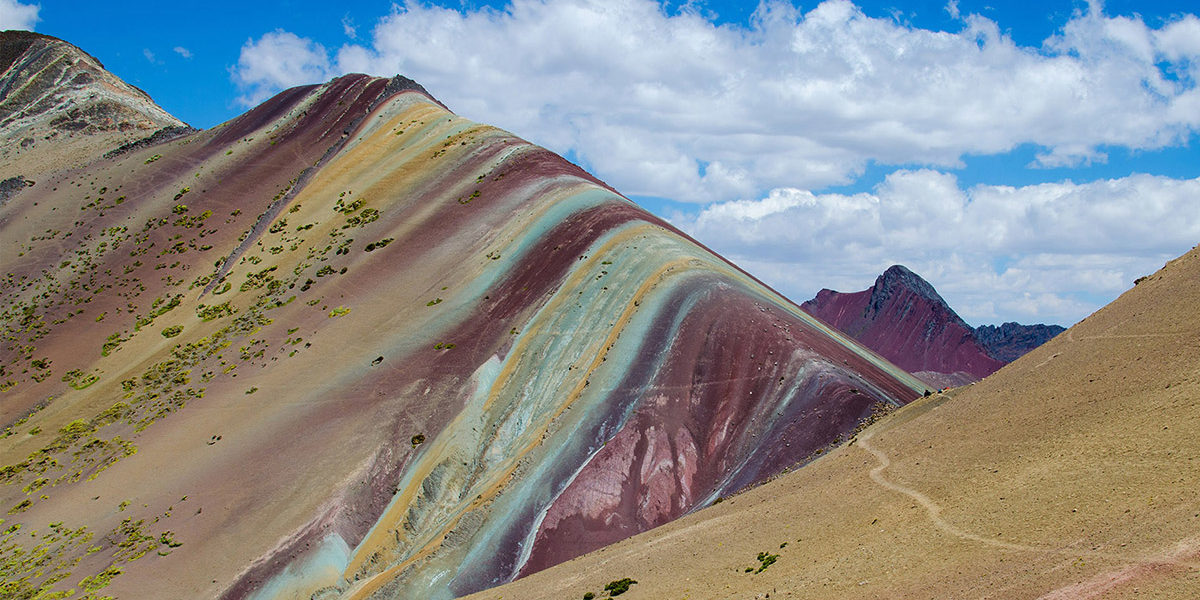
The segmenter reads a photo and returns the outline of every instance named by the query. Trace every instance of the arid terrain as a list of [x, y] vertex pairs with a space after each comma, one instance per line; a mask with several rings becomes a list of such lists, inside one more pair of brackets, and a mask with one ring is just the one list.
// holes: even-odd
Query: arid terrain
[[[625, 577], [636, 580], [625, 598], [878, 598], [980, 598], [1041, 600], [1195, 598], [1200, 590], [1200, 375], [1200, 250], [1193, 249], [1066, 332], [977, 384], [916, 401], [866, 429], [852, 441], [798, 471], [652, 531], [514, 583], [470, 597], [480, 599], [578, 598]], [[761, 573], [758, 557], [763, 552], [779, 556]]]

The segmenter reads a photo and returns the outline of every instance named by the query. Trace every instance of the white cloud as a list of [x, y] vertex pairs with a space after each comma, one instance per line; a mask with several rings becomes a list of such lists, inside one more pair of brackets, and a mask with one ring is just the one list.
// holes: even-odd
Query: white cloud
[[852, 195], [818, 194], [787, 188], [773, 190], [762, 200], [719, 203], [674, 219], [677, 225], [797, 301], [812, 297], [821, 286], [852, 292], [864, 289], [890, 264], [903, 263], [929, 280], [968, 321], [977, 324], [1003, 318], [1071, 324], [1130, 286], [1135, 278], [1153, 271], [1200, 240], [1200, 179], [1182, 180], [1143, 175], [1079, 184], [1067, 182], [1020, 187], [981, 185], [962, 190], [953, 175], [924, 169], [896, 171], [870, 193]]
[[160, 61], [156, 60], [156, 54], [149, 49], [143, 49], [143, 55], [147, 61], [153, 64], [160, 64]]
[[957, 0], [949, 0], [945, 7], [945, 11], [949, 14], [952, 19], [960, 19], [961, 15]]
[[342, 18], [341, 22], [344, 34], [351, 39], [357, 39], [357, 29], [352, 19], [347, 15]]
[[[232, 73], [248, 106], [287, 86], [319, 82], [350, 71], [413, 77], [459, 114], [502, 127], [582, 162], [590, 171], [628, 195], [656, 196], [708, 206], [679, 219], [694, 235], [800, 301], [820, 288], [863, 289], [888, 265], [901, 261], [930, 279], [970, 321], [1004, 318], [1073, 322], [1200, 238], [1194, 208], [1198, 182], [1139, 176], [1087, 184], [1058, 183], [1017, 188], [982, 186], [964, 190], [946, 170], [962, 167], [964, 156], [1003, 154], [1025, 144], [1035, 148], [1033, 167], [1069, 167], [1106, 162], [1109, 152], [1150, 150], [1183, 144], [1200, 129], [1200, 19], [1193, 15], [1174, 16], [1156, 28], [1137, 17], [1109, 16], [1093, 1], [1039, 47], [1019, 47], [995, 22], [947, 2], [945, 9], [959, 25], [959, 31], [925, 31], [895, 19], [870, 18], [848, 0], [827, 0], [805, 12], [785, 0], [761, 3], [747, 26], [719, 25], [689, 3], [676, 10], [650, 0], [514, 0], [502, 9], [455, 10], [413, 1], [395, 6], [361, 39], [332, 51], [281, 29], [247, 42]], [[871, 164], [901, 167], [871, 193], [853, 195], [817, 194], [806, 191], [853, 181]]]
[[[651, 0], [515, 0], [505, 8], [460, 11], [414, 2], [398, 5], [375, 26], [369, 43], [343, 45], [332, 62], [322, 46], [279, 30], [245, 46], [235, 76], [250, 103], [286, 85], [314, 82], [351, 71], [411, 76], [462, 115], [501, 126], [561, 153], [572, 151], [599, 176], [627, 193], [703, 203], [758, 196], [775, 187], [817, 188], [852, 181], [869, 161], [897, 165], [958, 166], [963, 155], [1004, 153], [1023, 143], [1038, 145], [1040, 166], [1069, 166], [1106, 160], [1105, 145], [1148, 150], [1178, 143], [1200, 128], [1200, 93], [1193, 78], [1166, 77], [1163, 70], [1195, 70], [1200, 63], [1199, 20], [1187, 15], [1154, 30], [1138, 18], [1106, 17], [1097, 5], [1073, 18], [1041, 48], [1020, 47], [984, 16], [959, 14], [963, 28], [956, 32], [929, 31], [870, 17], [846, 0], [827, 0], [806, 13], [783, 1], [760, 5], [749, 27], [719, 26], [689, 7], [673, 12]], [[290, 36], [289, 76], [247, 65], [269, 47], [278, 48], [284, 36]]]
[[22, 30], [33, 31], [36, 24], [41, 20], [38, 14], [40, 10], [40, 4], [23, 4], [15, 0], [0, 0], [0, 30]]
[[249, 40], [243, 45], [237, 65], [231, 69], [231, 76], [243, 94], [237, 101], [246, 106], [253, 106], [284, 88], [322, 81], [329, 78], [331, 72], [327, 52], [323, 46], [312, 41], [281, 30], [263, 35], [258, 41]]
[[188, 49], [181, 46], [177, 46], [173, 48], [174, 53], [175, 52], [185, 59], [191, 59], [193, 56], [192, 52]]

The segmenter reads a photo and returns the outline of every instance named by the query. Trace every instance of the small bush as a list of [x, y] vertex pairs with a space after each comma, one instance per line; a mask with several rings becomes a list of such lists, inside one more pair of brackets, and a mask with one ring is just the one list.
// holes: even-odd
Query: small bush
[[626, 592], [631, 585], [638, 583], [637, 581], [630, 578], [625, 578], [613, 581], [606, 585], [604, 589], [609, 592], [609, 596], [617, 596]]
[[209, 321], [226, 316], [230, 316], [237, 311], [227, 302], [219, 305], [211, 306], [200, 305], [197, 309], [197, 316], [204, 321]]
[[[763, 572], [765, 570], [779, 558], [779, 554], [772, 554], [765, 552], [761, 552], [757, 556], [757, 560], [761, 563], [757, 570], [752, 571], [756, 574]], [[753, 568], [748, 568], [746, 572], [750, 572]]]
[[382, 248], [394, 241], [394, 238], [385, 238], [379, 241], [370, 243], [365, 247], [365, 251], [370, 252], [376, 249]]

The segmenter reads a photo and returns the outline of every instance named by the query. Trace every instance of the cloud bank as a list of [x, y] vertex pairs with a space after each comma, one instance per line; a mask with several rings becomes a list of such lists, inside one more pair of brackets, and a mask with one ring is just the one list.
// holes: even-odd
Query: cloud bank
[[248, 40], [241, 50], [238, 63], [230, 72], [234, 81], [244, 93], [238, 100], [244, 106], [253, 106], [281, 90], [300, 85], [323, 82], [331, 77], [333, 72], [324, 47], [310, 40], [282, 30], [278, 30], [266, 34], [257, 40]]
[[668, 12], [651, 0], [515, 0], [506, 11], [460, 11], [414, 3], [397, 6], [374, 27], [370, 45], [346, 44], [331, 55], [318, 45], [278, 30], [246, 46], [234, 73], [249, 105], [286, 86], [321, 81], [343, 72], [402, 73], [419, 81], [460, 114], [508, 128], [562, 153], [571, 150], [600, 176], [627, 193], [703, 203], [756, 196], [775, 187], [792, 186], [813, 189], [851, 181], [868, 163], [955, 167], [966, 154], [1000, 154], [1026, 143], [1040, 147], [1039, 164], [1057, 166], [1104, 160], [1103, 146], [1153, 149], [1175, 144], [1200, 128], [1200, 19], [1190, 15], [1154, 29], [1137, 19], [1105, 16], [1093, 10], [1076, 16], [1041, 48], [1018, 47], [990, 19], [966, 15], [958, 32], [929, 31], [867, 16], [847, 0], [828, 0], [805, 14], [785, 2], [760, 5], [749, 27], [719, 26], [694, 11]]
[[849, 292], [867, 288], [888, 265], [902, 263], [928, 279], [967, 320], [975, 324], [1017, 317], [1027, 322], [1073, 323], [1096, 308], [1095, 298], [1111, 298], [1200, 240], [1200, 179], [1181, 180], [1144, 175], [1080, 184], [1067, 182], [1020, 187], [979, 185], [963, 191], [953, 175], [928, 169], [894, 171], [869, 194], [817, 194], [794, 188], [775, 189], [763, 200], [718, 203], [705, 208], [696, 215], [679, 215], [677, 225], [798, 301], [809, 298], [822, 286]]

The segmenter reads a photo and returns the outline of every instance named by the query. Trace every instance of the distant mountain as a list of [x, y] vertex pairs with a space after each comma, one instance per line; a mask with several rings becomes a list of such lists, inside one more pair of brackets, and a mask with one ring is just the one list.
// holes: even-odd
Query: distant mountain
[[1036, 324], [1032, 325], [1023, 325], [1013, 322], [1008, 322], [999, 326], [987, 325], [980, 326], [975, 329], [975, 335], [990, 355], [1006, 363], [1013, 361], [1065, 331], [1064, 327], [1057, 325]]
[[1000, 327], [988, 326], [973, 328], [954, 312], [930, 284], [904, 266], [896, 265], [886, 270], [868, 290], [846, 293], [823, 289], [812, 299], [802, 304], [801, 308], [861, 342], [886, 358], [932, 385], [940, 387], [960, 385], [988, 375], [1062, 331], [1059, 326], [1006, 324]]
[[823, 288], [813, 299], [802, 304], [801, 308], [849, 335], [909, 372], [930, 372], [948, 374], [962, 372], [981, 379], [1003, 366], [1003, 362], [990, 356], [974, 335], [974, 330], [953, 311], [930, 284], [904, 266], [896, 265], [886, 270], [868, 290], [846, 294]]

